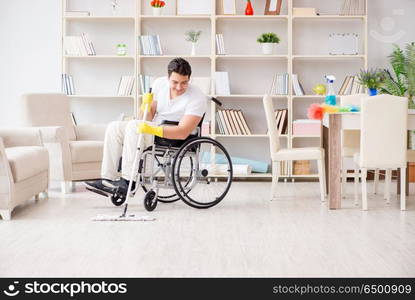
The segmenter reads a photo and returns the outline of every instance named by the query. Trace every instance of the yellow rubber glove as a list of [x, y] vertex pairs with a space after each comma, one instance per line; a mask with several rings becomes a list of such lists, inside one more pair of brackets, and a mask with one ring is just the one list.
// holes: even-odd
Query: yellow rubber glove
[[148, 112], [150, 111], [153, 100], [153, 94], [151, 93], [145, 93], [143, 97], [141, 106], [140, 108], [143, 113], [147, 104], [148, 104]]
[[163, 137], [163, 127], [161, 126], [151, 126], [144, 122], [143, 122], [139, 124], [137, 129], [137, 133], [141, 133], [154, 135], [156, 136]]

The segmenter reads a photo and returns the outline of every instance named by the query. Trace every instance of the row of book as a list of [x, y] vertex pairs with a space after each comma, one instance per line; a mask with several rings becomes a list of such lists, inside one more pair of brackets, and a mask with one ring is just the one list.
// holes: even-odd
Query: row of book
[[134, 84], [135, 84], [135, 80], [134, 76], [121, 76], [120, 82], [119, 82], [117, 95], [120, 96], [129, 96], [133, 94]]
[[241, 110], [227, 109], [223, 109], [216, 112], [216, 119], [218, 127], [220, 134], [231, 135], [250, 135], [252, 134], [248, 126], [245, 118]]
[[276, 129], [279, 133], [280, 135], [289, 133], [288, 132], [288, 109], [278, 109], [275, 111], [276, 125]]
[[364, 15], [366, 14], [365, 1], [366, 0], [344, 0], [340, 13], [340, 15]]
[[215, 35], [216, 37], [216, 44], [217, 54], [220, 55], [225, 55], [226, 53], [225, 49], [224, 44], [223, 34], [220, 33]]
[[217, 95], [228, 95], [232, 94], [230, 92], [229, 75], [228, 72], [215, 72], [215, 91]]
[[160, 38], [159, 35], [140, 35], [139, 38], [141, 53], [143, 55], [151, 55], [149, 56], [163, 55]]
[[347, 76], [344, 80], [338, 93], [338, 95], [349, 95], [353, 94], [366, 93], [366, 89], [363, 85], [359, 83], [357, 75], [353, 76]]
[[296, 74], [292, 74], [292, 80], [293, 88], [295, 95], [300, 96], [306, 95], [305, 94], [305, 93], [302, 85], [298, 78], [298, 75]]
[[154, 80], [158, 77], [146, 75], [140, 74], [139, 76], [141, 89], [141, 93], [144, 95], [146, 93], [148, 93], [153, 84]]
[[61, 75], [62, 83], [62, 92], [66, 94], [67, 95], [74, 95], [75, 93], [73, 79], [72, 75], [64, 74]]
[[280, 166], [280, 174], [278, 175], [283, 176], [288, 176], [288, 162], [286, 161], [281, 161], [279, 162]]
[[273, 83], [274, 88], [272, 92], [273, 94], [278, 95], [287, 95], [288, 93], [289, 74], [288, 73], [285, 73], [281, 74], [277, 74], [274, 76]]
[[92, 56], [96, 55], [96, 52], [94, 48], [93, 44], [89, 39], [87, 34], [81, 32], [81, 36], [65, 36], [64, 39], [64, 46], [63, 44], [65, 54], [67, 55], [76, 56]]

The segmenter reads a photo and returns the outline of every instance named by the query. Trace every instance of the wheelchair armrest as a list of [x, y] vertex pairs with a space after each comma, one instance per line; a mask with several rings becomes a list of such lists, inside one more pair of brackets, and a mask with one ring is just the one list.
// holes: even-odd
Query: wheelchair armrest
[[177, 125], [175, 126], [179, 125], [179, 122], [175, 121], [163, 120], [161, 123], [161, 125]]

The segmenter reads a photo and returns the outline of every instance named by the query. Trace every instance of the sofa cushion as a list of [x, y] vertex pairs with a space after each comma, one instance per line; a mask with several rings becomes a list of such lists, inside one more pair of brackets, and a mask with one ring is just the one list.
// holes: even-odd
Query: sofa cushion
[[69, 143], [71, 154], [72, 159], [72, 163], [98, 162], [102, 161], [103, 151], [103, 141], [70, 141]]
[[5, 150], [11, 169], [12, 174], [13, 176], [14, 182], [19, 182], [23, 180], [31, 177], [45, 171], [49, 169], [49, 161], [48, 152], [46, 148], [38, 146], [23, 146], [21, 147], [14, 147], [6, 148]]

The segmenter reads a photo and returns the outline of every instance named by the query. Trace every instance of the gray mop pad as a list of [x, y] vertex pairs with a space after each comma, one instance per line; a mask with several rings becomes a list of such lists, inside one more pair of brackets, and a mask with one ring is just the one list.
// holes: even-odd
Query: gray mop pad
[[115, 215], [99, 215], [93, 218], [92, 217], [92, 221], [155, 221], [156, 219], [155, 217], [147, 216], [143, 216], [129, 215], [125, 216]]

